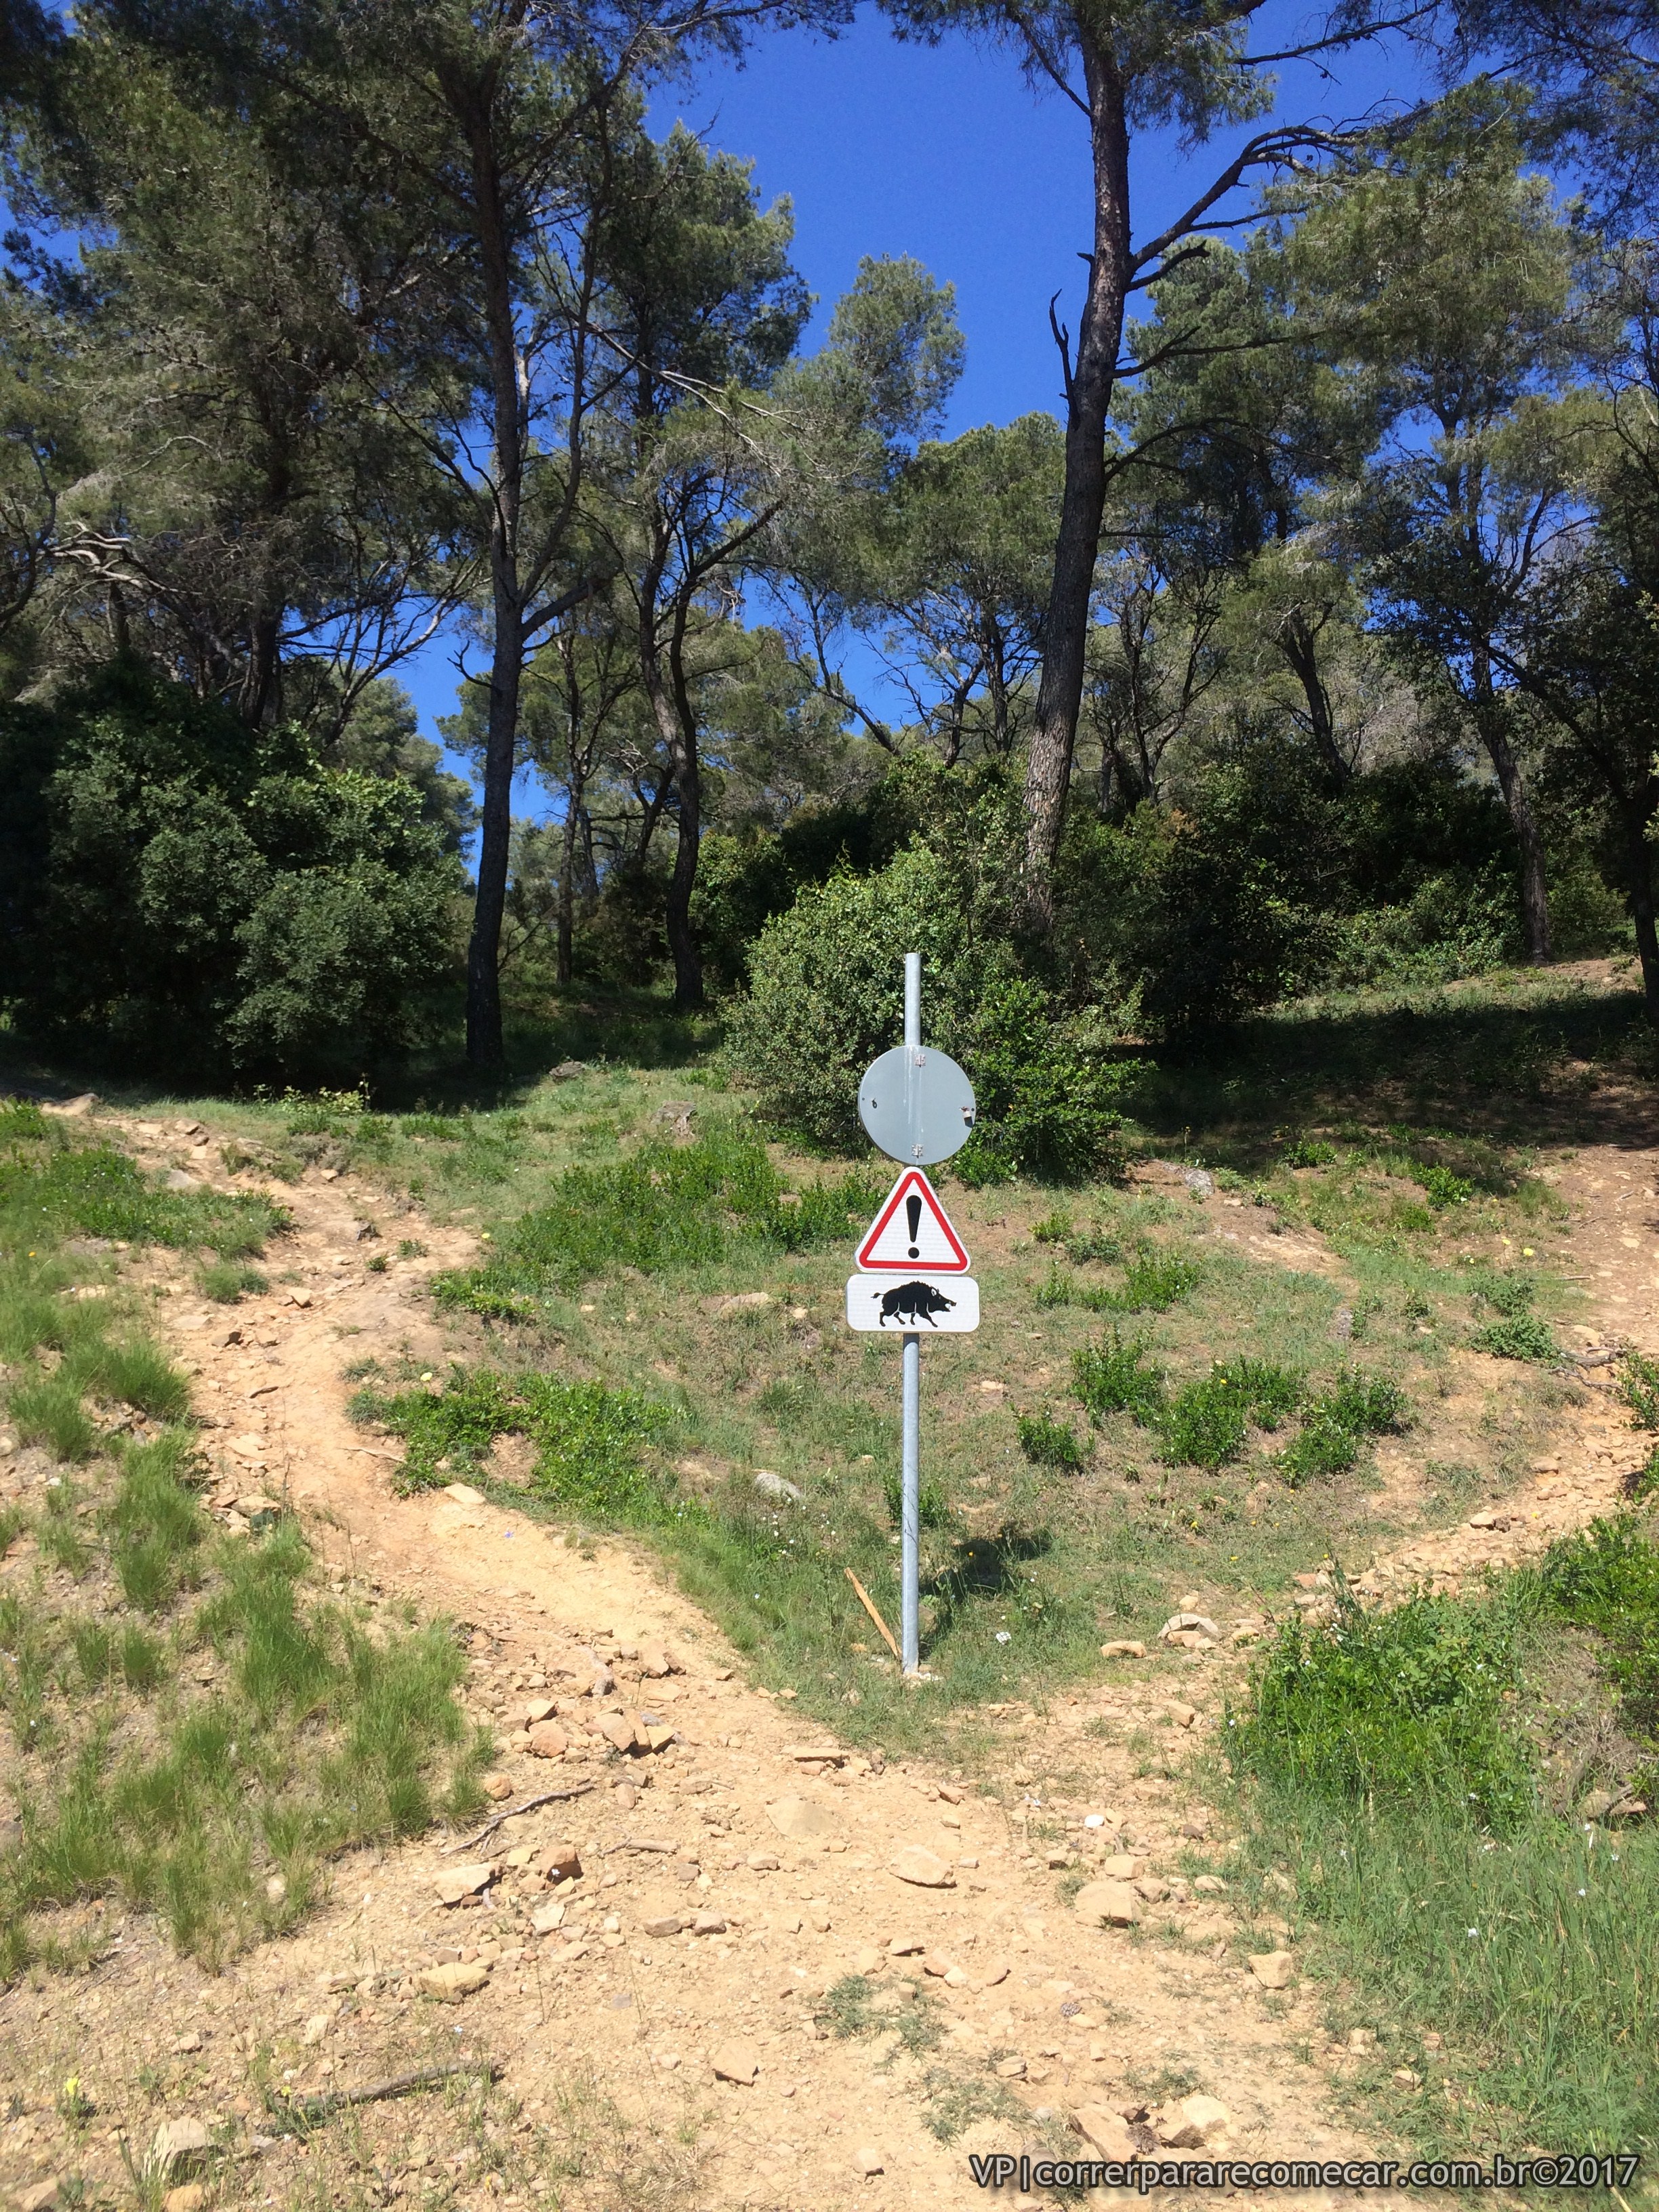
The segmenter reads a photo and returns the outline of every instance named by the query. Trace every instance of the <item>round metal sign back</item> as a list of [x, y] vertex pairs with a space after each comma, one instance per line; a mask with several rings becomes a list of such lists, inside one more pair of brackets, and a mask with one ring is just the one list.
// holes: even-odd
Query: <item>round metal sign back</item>
[[859, 1090], [859, 1112], [862, 1125], [874, 1144], [891, 1158], [924, 1167], [945, 1160], [959, 1150], [972, 1133], [976, 1112], [973, 1090], [963, 1069], [947, 1055], [932, 1048], [900, 1046], [883, 1054], [866, 1072]]

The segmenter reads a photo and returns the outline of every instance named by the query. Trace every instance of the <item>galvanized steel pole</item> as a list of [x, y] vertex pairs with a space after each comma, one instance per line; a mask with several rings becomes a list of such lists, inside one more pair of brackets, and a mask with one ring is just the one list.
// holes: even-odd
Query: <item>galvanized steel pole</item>
[[[902, 1665], [907, 1677], [916, 1674], [919, 1668], [919, 1443], [920, 1336], [916, 1332], [906, 1332], [902, 1346]], [[914, 1051], [921, 1049], [921, 954], [914, 952], [905, 955], [904, 1046]]]

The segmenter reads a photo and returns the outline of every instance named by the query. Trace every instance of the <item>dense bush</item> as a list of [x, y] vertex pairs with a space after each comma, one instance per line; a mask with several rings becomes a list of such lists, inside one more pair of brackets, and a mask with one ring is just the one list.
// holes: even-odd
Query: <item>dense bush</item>
[[461, 877], [439, 828], [422, 819], [422, 796], [405, 779], [324, 767], [303, 735], [286, 726], [251, 735], [232, 717], [131, 664], [118, 662], [56, 706], [0, 708], [0, 781], [9, 794], [0, 925], [0, 998], [25, 1030], [65, 1039], [92, 1034], [115, 1060], [203, 1073], [228, 1067], [282, 1076], [362, 1065], [426, 1036], [454, 968], [455, 899]]

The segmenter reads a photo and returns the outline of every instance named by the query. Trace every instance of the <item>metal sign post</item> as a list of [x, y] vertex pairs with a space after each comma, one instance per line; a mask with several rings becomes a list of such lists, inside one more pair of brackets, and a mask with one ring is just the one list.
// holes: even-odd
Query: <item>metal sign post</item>
[[[908, 1169], [858, 1248], [857, 1273], [848, 1281], [847, 1310], [850, 1327], [879, 1332], [894, 1320], [958, 1334], [978, 1327], [978, 1285], [968, 1277], [969, 1256], [921, 1169], [951, 1156], [967, 1139], [974, 1126], [975, 1101], [965, 1074], [946, 1054], [923, 1049], [921, 1036], [921, 955], [905, 955], [903, 1043], [875, 1060], [860, 1087], [860, 1121], [875, 1145]], [[903, 1328], [902, 1363], [901, 1653], [903, 1673], [909, 1679], [919, 1674], [920, 1329], [915, 1325]]]
[[[905, 1332], [902, 1345], [902, 1522], [901, 1664], [905, 1676], [915, 1675], [919, 1667], [919, 1512], [920, 1334], [914, 1330]], [[905, 955], [904, 1047], [913, 1054], [921, 1050], [921, 955], [914, 952]]]

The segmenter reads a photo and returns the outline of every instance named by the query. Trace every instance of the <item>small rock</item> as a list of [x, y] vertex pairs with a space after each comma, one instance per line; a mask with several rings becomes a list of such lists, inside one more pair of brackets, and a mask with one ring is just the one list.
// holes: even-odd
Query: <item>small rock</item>
[[485, 1987], [489, 1980], [489, 1968], [482, 1962], [448, 1962], [422, 1970], [416, 1980], [419, 1990], [444, 2002], [457, 2003]]
[[308, 1308], [313, 1301], [309, 1290], [302, 1288], [291, 1288], [289, 1292], [289, 1300], [295, 1307], [302, 1309]]
[[827, 1808], [810, 1799], [787, 1796], [767, 1807], [769, 1819], [778, 1832], [789, 1840], [802, 1842], [817, 1841], [834, 1834], [836, 1824]]
[[724, 1915], [711, 1910], [698, 1913], [692, 1923], [692, 1933], [696, 1936], [711, 1936], [727, 1933], [727, 1923]]
[[883, 2154], [872, 2147], [866, 2146], [859, 2148], [854, 2154], [853, 2163], [854, 2171], [867, 2179], [885, 2172]]
[[686, 1924], [680, 1916], [672, 1913], [654, 1917], [643, 1923], [643, 1930], [647, 1935], [655, 1937], [668, 1937], [679, 1934]]
[[1100, 1648], [1102, 1656], [1109, 1658], [1127, 1656], [1143, 1659], [1146, 1655], [1146, 1648], [1143, 1642], [1133, 1639], [1115, 1639], [1103, 1644]]
[[853, 1969], [855, 1973], [866, 1977], [878, 1973], [885, 1962], [883, 1953], [873, 1946], [866, 1946], [860, 1950], [854, 1958]]
[[1333, 1315], [1328, 1333], [1334, 1340], [1341, 1340], [1351, 1339], [1353, 1334], [1354, 1318], [1352, 1308], [1346, 1305], [1338, 1305]]
[[446, 1905], [453, 1906], [486, 1889], [494, 1878], [495, 1869], [491, 1863], [470, 1863], [446, 1869], [435, 1878], [434, 1887], [439, 1901]]
[[177, 1168], [167, 1170], [162, 1179], [164, 1188], [171, 1191], [179, 1192], [194, 1191], [200, 1187], [199, 1179]]
[[1225, 1893], [1229, 1886], [1224, 1879], [1210, 1875], [1204, 1875], [1195, 1878], [1193, 1885], [1195, 1891], [1202, 1893], [1212, 1894]]
[[799, 1503], [805, 1495], [801, 1488], [772, 1471], [762, 1469], [754, 1477], [753, 1488], [757, 1493], [785, 1503]]
[[543, 1719], [530, 1729], [526, 1747], [531, 1756], [550, 1759], [562, 1757], [568, 1747], [568, 1739], [562, 1729], [550, 1719]]
[[665, 1645], [648, 1644], [641, 1646], [640, 1661], [642, 1674], [648, 1679], [662, 1679], [683, 1670]]
[[759, 2072], [759, 2057], [754, 2045], [741, 2040], [732, 2040], [722, 2045], [714, 2052], [711, 2063], [715, 2078], [742, 2086], [752, 2086]]
[[279, 1905], [285, 1901], [287, 1894], [287, 1886], [284, 1877], [280, 1874], [274, 1874], [266, 1880], [264, 1890], [268, 1901], [273, 1905]]
[[1276, 1950], [1269, 1954], [1249, 1955], [1249, 1966], [1261, 1986], [1271, 1991], [1285, 1989], [1292, 1978], [1294, 1966], [1292, 1954], [1284, 1950]]
[[763, 1309], [773, 1303], [771, 1295], [761, 1290], [727, 1296], [713, 1302], [715, 1317], [723, 1317], [737, 1312]]
[[585, 1064], [574, 1060], [569, 1060], [556, 1066], [549, 1072], [546, 1080], [560, 1084], [575, 1080], [585, 1075], [587, 1071]]
[[1152, 2122], [1159, 2142], [1168, 2148], [1193, 2148], [1208, 2146], [1225, 2132], [1231, 2121], [1228, 2109], [1212, 2096], [1192, 2095], [1178, 2101], [1173, 2100], [1160, 2108]]
[[1402, 2067], [1394, 2070], [1391, 2078], [1396, 2085], [1405, 2087], [1415, 2088], [1421, 2086], [1422, 2077], [1411, 2068]]
[[1196, 1710], [1182, 1702], [1173, 1701], [1166, 1708], [1167, 1716], [1171, 1723], [1182, 1729], [1193, 1728], [1197, 1717]]
[[331, 2023], [332, 2015], [325, 2010], [310, 2016], [306, 2023], [302, 2037], [302, 2044], [308, 2047], [314, 2046], [324, 2039]]
[[949, 1864], [923, 1846], [913, 1844], [902, 1848], [890, 1863], [890, 1871], [900, 1880], [916, 1886], [941, 1888], [955, 1886], [955, 1872]]
[[1167, 1640], [1178, 1632], [1193, 1632], [1218, 1640], [1222, 1633], [1219, 1626], [1207, 1617], [1195, 1612], [1182, 1611], [1171, 1615], [1159, 1632], [1160, 1639]]
[[552, 1901], [538, 1908], [532, 1913], [532, 1928], [536, 1934], [544, 1936], [555, 1932], [562, 1926], [565, 1915], [566, 1907], [562, 1901]]
[[1127, 2162], [1140, 2157], [1140, 2149], [1121, 2115], [1097, 2105], [1080, 2106], [1073, 2116], [1073, 2126], [1103, 2158]]
[[1023, 2057], [1011, 2056], [996, 2063], [995, 2073], [1002, 2079], [1015, 2080], [1023, 2077], [1026, 2071], [1026, 2061]]
[[194, 2118], [183, 2117], [161, 2123], [154, 2138], [151, 2154], [152, 2171], [167, 2181], [189, 2173], [203, 2165], [211, 2145], [207, 2126]]
[[1620, 1801], [1619, 1793], [1605, 1789], [1598, 1789], [1587, 1793], [1581, 1801], [1579, 1809], [1583, 1818], [1591, 1821], [1601, 1820]]
[[206, 2189], [201, 2183], [193, 2183], [182, 2185], [168, 2191], [163, 2200], [163, 2212], [201, 2212], [206, 2203]]
[[1086, 1884], [1078, 1893], [1073, 1902], [1074, 1911], [1088, 1924], [1124, 1926], [1137, 1925], [1142, 1917], [1140, 1899], [1127, 1881], [1106, 1880]]
[[63, 2203], [60, 2181], [54, 2177], [20, 2191], [15, 2200], [18, 2212], [48, 2212]]
[[1102, 1879], [1132, 1882], [1144, 1871], [1145, 1861], [1141, 1856], [1127, 1853], [1114, 1853], [1102, 1860], [1100, 1872]]
[[501, 1771], [494, 1771], [483, 1778], [482, 1786], [487, 1797], [496, 1803], [504, 1802], [514, 1796], [514, 1784], [510, 1777]]
[[748, 1869], [752, 1871], [778, 1871], [781, 1863], [775, 1853], [763, 1851], [750, 1854], [746, 1863]]

